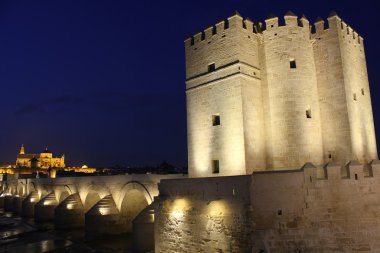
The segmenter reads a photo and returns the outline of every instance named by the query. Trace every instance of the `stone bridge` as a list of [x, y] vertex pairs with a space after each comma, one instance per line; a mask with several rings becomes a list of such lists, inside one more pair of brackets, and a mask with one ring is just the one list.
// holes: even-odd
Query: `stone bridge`
[[0, 208], [2, 204], [6, 212], [10, 211], [23, 217], [34, 218], [36, 222], [54, 221], [55, 225], [57, 229], [64, 229], [80, 227], [86, 227], [86, 235], [91, 236], [102, 234], [112, 234], [128, 232], [132, 232], [132, 221], [142, 211], [149, 208], [153, 201], [155, 196], [158, 196], [158, 184], [161, 179], [180, 178], [185, 178], [188, 176], [174, 175], [135, 174], [135, 175], [98, 176], [78, 177], [66, 177], [51, 179], [22, 179], [8, 178], [8, 180], [0, 182]]

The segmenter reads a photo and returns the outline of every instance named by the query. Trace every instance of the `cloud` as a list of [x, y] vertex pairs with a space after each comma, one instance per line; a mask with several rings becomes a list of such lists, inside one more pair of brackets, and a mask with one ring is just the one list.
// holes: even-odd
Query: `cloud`
[[48, 111], [57, 111], [57, 110], [61, 111], [80, 104], [85, 100], [82, 98], [70, 95], [62, 95], [60, 96], [56, 96], [42, 101], [38, 103], [30, 103], [23, 105], [16, 110], [14, 114], [18, 116], [27, 115], [39, 114], [44, 113]]
[[105, 92], [98, 92], [92, 95], [93, 102], [100, 110], [105, 111], [133, 111], [138, 112], [145, 111], [149, 111], [153, 112], [159, 110], [169, 110], [181, 103], [182, 97], [178, 97], [176, 94], [168, 93], [137, 92], [130, 93], [126, 92], [116, 92], [109, 91]]
[[37, 104], [27, 104], [22, 106], [15, 111], [15, 115], [19, 115], [17, 116], [32, 114], [40, 113], [44, 112], [44, 110], [42, 106]]
[[60, 96], [51, 98], [47, 101], [47, 104], [56, 105], [66, 105], [79, 104], [83, 102], [84, 100], [84, 99], [77, 97], [69, 95], [64, 95]]

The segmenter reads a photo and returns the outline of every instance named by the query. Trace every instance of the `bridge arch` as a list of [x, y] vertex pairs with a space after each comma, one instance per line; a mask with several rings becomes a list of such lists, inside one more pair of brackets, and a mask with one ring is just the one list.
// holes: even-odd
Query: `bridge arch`
[[15, 193], [21, 197], [24, 197], [22, 196], [26, 195], [26, 185], [25, 183], [21, 181], [21, 182], [18, 183], [17, 188], [17, 193]]
[[125, 199], [126, 195], [132, 191], [136, 191], [141, 193], [140, 196], [143, 196], [147, 203], [150, 204], [153, 202], [153, 196], [145, 186], [145, 185], [137, 181], [129, 181], [121, 187], [120, 191], [118, 192], [118, 196], [119, 196], [116, 204], [117, 204], [118, 209], [121, 210], [122, 203]]
[[31, 193], [32, 192], [37, 190], [36, 185], [34, 182], [29, 182], [27, 185], [27, 193], [26, 193], [27, 195]]
[[73, 185], [69, 185], [65, 184], [67, 185], [61, 185], [58, 187], [56, 187], [54, 191], [57, 199], [58, 203], [60, 203], [64, 200], [69, 196], [75, 193], [76, 193], [75, 187]]
[[35, 189], [38, 193], [40, 199], [44, 198], [47, 195], [54, 191], [54, 189], [49, 185], [37, 184]]
[[135, 217], [145, 208], [153, 202], [153, 198], [147, 188], [142, 184], [136, 181], [130, 181], [124, 185], [121, 189], [119, 193], [119, 199], [117, 205], [120, 212], [120, 216], [121, 222], [125, 224], [127, 232], [132, 232], [132, 222]]
[[79, 190], [79, 194], [84, 208], [85, 213], [86, 212], [90, 209], [99, 201], [104, 197], [110, 194], [110, 193], [109, 189], [103, 184], [99, 184], [93, 183], [88, 186]]
[[15, 195], [17, 194], [18, 186], [19, 185], [15, 184], [11, 183], [13, 184], [9, 185], [9, 192], [11, 195]]
[[6, 194], [10, 193], [10, 188], [7, 182], [3, 185], [3, 194]]

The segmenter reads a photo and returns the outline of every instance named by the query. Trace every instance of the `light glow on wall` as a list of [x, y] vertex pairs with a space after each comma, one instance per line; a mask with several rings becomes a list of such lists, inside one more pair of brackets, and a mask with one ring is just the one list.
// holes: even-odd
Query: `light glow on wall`
[[148, 220], [149, 222], [153, 222], [154, 224], [154, 214], [149, 214], [148, 217], [149, 217]]
[[74, 209], [74, 204], [72, 203], [70, 203], [66, 205], [66, 208], [70, 210], [73, 209]]
[[102, 207], [98, 209], [100, 214], [102, 215], [106, 215], [110, 213], [110, 209], [108, 208]]
[[230, 207], [229, 207], [228, 203], [225, 202], [227, 201], [219, 200], [213, 200], [215, 201], [211, 201], [208, 206], [208, 212], [210, 216], [220, 216], [224, 215], [230, 211]]
[[175, 218], [176, 219], [181, 219], [183, 216], [184, 212], [181, 210], [174, 210], [171, 212], [171, 216]]
[[177, 199], [173, 202], [170, 214], [172, 217], [178, 220], [178, 219], [182, 219], [186, 210], [189, 208], [189, 204], [187, 200], [183, 199]]
[[54, 201], [50, 200], [45, 200], [43, 203], [44, 206], [46, 206], [54, 204]]

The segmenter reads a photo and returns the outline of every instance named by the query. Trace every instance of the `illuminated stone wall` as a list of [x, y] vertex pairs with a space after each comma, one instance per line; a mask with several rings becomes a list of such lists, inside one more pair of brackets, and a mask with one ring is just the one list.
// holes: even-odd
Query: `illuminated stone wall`
[[331, 155], [336, 162], [343, 163], [350, 159], [355, 159], [365, 163], [377, 157], [377, 152], [372, 111], [370, 92], [367, 73], [363, 39], [362, 37], [337, 16], [332, 16], [328, 18], [328, 29], [324, 29], [324, 21], [322, 20], [316, 23], [316, 33], [312, 35], [312, 39], [316, 41], [313, 45], [316, 59], [316, 64], [322, 121], [324, 152], [325, 161]]
[[161, 194], [157, 200], [155, 215], [155, 252], [159, 253], [202, 252], [251, 252], [252, 244], [252, 223], [250, 217], [250, 194], [248, 190], [251, 182], [251, 176], [239, 176], [235, 177], [224, 177], [201, 179], [173, 180], [165, 180], [161, 181], [159, 189]]
[[[279, 21], [277, 17], [266, 19], [266, 30], [262, 31], [264, 57], [262, 67], [266, 69], [266, 73], [263, 77], [264, 81], [262, 86], [265, 93], [265, 101], [266, 105], [264, 111], [267, 128], [267, 133], [271, 138], [267, 145], [267, 168], [289, 168], [300, 167], [306, 162], [311, 162], [318, 165], [323, 164], [322, 155], [322, 140], [317, 85], [312, 45], [310, 39], [309, 22], [305, 19], [300, 20], [302, 26], [298, 24], [298, 18], [292, 14], [285, 15], [285, 25], [279, 27]], [[306, 113], [308, 109], [310, 113], [310, 119]]]
[[[201, 33], [194, 36], [194, 46], [190, 40], [186, 40], [186, 71], [188, 134], [189, 166], [189, 174], [193, 177], [212, 176], [212, 160], [218, 160], [220, 165], [219, 175], [242, 175], [252, 172], [253, 168], [265, 169], [265, 152], [262, 113], [259, 61], [258, 49], [259, 45], [258, 37], [252, 32], [253, 26], [251, 21], [245, 19], [244, 24], [248, 29], [242, 29], [242, 18], [237, 15], [229, 18], [228, 22], [223, 21], [217, 24], [214, 33], [212, 27], [206, 30], [203, 38]], [[213, 126], [213, 116], [220, 116], [220, 125]], [[207, 67], [213, 63], [216, 70], [210, 72]], [[246, 129], [257, 129], [254, 131], [246, 131]], [[224, 26], [228, 24], [228, 28]]]
[[[378, 158], [377, 153], [369, 88], [363, 42], [362, 38], [342, 21], [336, 14], [330, 14], [328, 28], [324, 28], [324, 21], [320, 20], [315, 23], [316, 32], [311, 32], [309, 22], [305, 17], [299, 18], [290, 12], [285, 15], [284, 22], [275, 16], [265, 20], [265, 27], [260, 23], [253, 24], [248, 18], [244, 20], [238, 13], [185, 40], [186, 66], [186, 85], [187, 103], [189, 176], [194, 177], [241, 175], [268, 169], [283, 169], [299, 167], [308, 161], [320, 166], [329, 161], [333, 161], [343, 165], [352, 159], [365, 163]], [[213, 116], [220, 116], [220, 125], [213, 126]], [[219, 173], [215, 173], [214, 160], [219, 162]]]
[[163, 180], [159, 186], [160, 194], [155, 212], [155, 252], [285, 252], [380, 252], [380, 198], [380, 161], [374, 160], [368, 170], [357, 162], [351, 161], [347, 167], [327, 163], [323, 170], [307, 163], [302, 169], [289, 171], [256, 172], [251, 176], [200, 178], [184, 180]]

